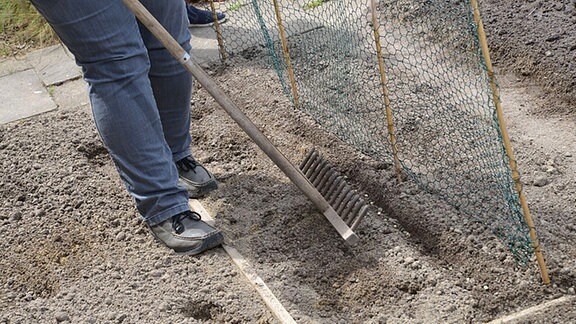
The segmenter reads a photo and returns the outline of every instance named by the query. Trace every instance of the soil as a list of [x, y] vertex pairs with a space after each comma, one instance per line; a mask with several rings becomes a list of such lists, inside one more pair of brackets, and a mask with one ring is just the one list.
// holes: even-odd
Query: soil
[[[535, 261], [522, 268], [493, 235], [467, 221], [455, 209], [408, 181], [397, 184], [392, 166], [368, 158], [321, 129], [308, 115], [292, 109], [271, 69], [261, 67], [262, 55], [254, 52], [249, 60], [238, 57], [225, 69], [213, 68], [212, 75], [227, 91], [233, 99], [294, 164], [298, 164], [311, 146], [319, 149], [327, 160], [348, 177], [347, 182], [370, 199], [372, 207], [357, 231], [362, 243], [353, 247], [346, 245], [312, 203], [293, 185], [199, 85], [192, 104], [194, 149], [196, 157], [218, 177], [221, 190], [202, 200], [226, 235], [227, 243], [237, 248], [253, 266], [298, 323], [440, 323], [485, 322], [564, 295], [575, 295], [576, 282], [576, 144], [574, 106], [565, 101], [553, 110], [565, 115], [542, 114], [549, 107], [547, 88], [527, 76], [511, 74], [500, 76], [503, 105], [526, 191], [553, 281], [548, 287], [541, 284]], [[99, 139], [86, 105], [56, 111], [0, 127], [0, 251], [0, 322], [17, 323], [51, 322], [108, 323], [273, 323], [277, 322], [220, 247], [196, 257], [176, 256], [154, 241], [141, 221]], [[559, 306], [531, 320], [536, 323], [566, 323], [576, 321], [576, 312], [572, 306]], [[490, 20], [488, 11], [486, 26], [491, 36], [509, 24]], [[501, 71], [507, 64], [505, 55], [495, 54]], [[545, 46], [551, 42], [535, 37], [535, 46]], [[542, 63], [538, 71], [559, 71]], [[517, 44], [525, 36], [522, 32], [511, 37]], [[565, 29], [564, 35], [574, 38], [573, 29]], [[492, 36], [503, 52], [505, 45]], [[510, 35], [521, 30], [510, 26]]]
[[[493, 56], [496, 64], [502, 70], [516, 73], [520, 78], [535, 81], [547, 90], [544, 94], [551, 104], [543, 108], [540, 113], [555, 113], [560, 114], [573, 113], [572, 109], [576, 101], [576, 32], [576, 1], [570, 0], [547, 1], [543, 0], [517, 1], [497, 0], [481, 0], [481, 7]], [[568, 104], [561, 102], [566, 100]]]

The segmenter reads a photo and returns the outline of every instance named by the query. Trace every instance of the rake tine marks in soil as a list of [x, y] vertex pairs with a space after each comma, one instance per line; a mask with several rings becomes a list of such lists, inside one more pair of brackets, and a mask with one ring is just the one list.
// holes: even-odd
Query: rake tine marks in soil
[[[260, 296], [267, 307], [280, 323], [295, 324], [296, 322], [257, 273], [252, 265], [233, 247], [224, 243], [222, 246], [225, 251], [239, 270], [250, 283], [255, 290]], [[204, 221], [210, 224], [214, 224], [215, 222], [211, 215], [197, 199], [189, 199], [189, 205], [192, 210], [199, 213]]]
[[305, 174], [308, 179], [332, 207], [343, 221], [349, 226], [351, 225], [357, 227], [360, 222], [368, 210], [368, 206], [358, 193], [349, 186], [339, 172], [334, 169], [327, 161], [323, 159], [315, 149], [311, 149], [300, 165], [301, 171]]

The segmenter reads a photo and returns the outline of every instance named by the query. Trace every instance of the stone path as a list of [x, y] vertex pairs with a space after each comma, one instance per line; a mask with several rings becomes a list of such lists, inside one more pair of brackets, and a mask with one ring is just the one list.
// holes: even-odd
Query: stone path
[[[61, 45], [56, 45], [30, 53], [26, 57], [18, 59], [11, 58], [0, 61], [0, 124], [4, 124], [33, 116], [59, 108], [62, 109], [73, 108], [88, 104], [87, 88], [85, 82], [81, 78], [81, 70], [75, 63], [72, 55]], [[193, 49], [192, 54], [201, 65], [220, 60], [215, 33], [212, 28], [195, 28], [190, 30], [193, 35], [191, 43]]]

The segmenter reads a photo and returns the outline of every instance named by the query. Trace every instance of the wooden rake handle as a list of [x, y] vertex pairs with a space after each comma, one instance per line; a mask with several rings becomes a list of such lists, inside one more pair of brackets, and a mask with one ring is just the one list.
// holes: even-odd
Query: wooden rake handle
[[200, 67], [180, 45], [138, 0], [123, 0], [124, 4], [132, 11], [137, 18], [199, 82], [228, 114], [286, 175], [316, 206], [324, 215], [346, 242], [353, 245], [359, 241], [357, 236], [343, 221], [325, 199], [298, 168], [292, 165], [289, 161], [256, 126], [234, 103], [218, 84], [210, 78], [206, 72]]

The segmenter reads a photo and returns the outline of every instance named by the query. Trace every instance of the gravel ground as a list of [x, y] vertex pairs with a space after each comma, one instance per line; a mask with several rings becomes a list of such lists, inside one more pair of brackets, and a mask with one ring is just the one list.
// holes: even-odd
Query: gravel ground
[[[553, 282], [549, 287], [541, 285], [535, 262], [524, 268], [517, 266], [507, 251], [491, 233], [463, 219], [456, 210], [407, 181], [397, 185], [392, 166], [361, 155], [318, 127], [309, 117], [293, 109], [282, 93], [273, 71], [259, 67], [260, 56], [254, 55], [250, 61], [238, 58], [225, 70], [214, 69], [211, 73], [248, 115], [293, 163], [298, 164], [309, 147], [317, 147], [336, 168], [348, 176], [348, 182], [366, 195], [373, 205], [357, 232], [362, 243], [354, 247], [347, 246], [315, 208], [199, 86], [194, 96], [192, 132], [196, 157], [212, 170], [221, 183], [221, 189], [202, 202], [213, 213], [229, 244], [235, 246], [249, 261], [296, 320], [303, 323], [442, 323], [485, 322], [563, 295], [574, 295], [576, 274], [576, 188], [574, 184], [576, 145], [574, 115], [545, 115], [548, 93], [525, 77], [512, 74], [501, 78], [502, 97], [529, 204], [534, 214]], [[0, 322], [16, 323], [57, 322], [99, 323], [272, 323], [276, 321], [221, 248], [196, 257], [176, 256], [154, 241], [139, 217], [97, 135], [87, 106], [77, 107], [67, 107], [33, 118], [0, 126], [0, 251]], [[567, 323], [576, 319], [574, 307], [557, 307], [531, 321]], [[491, 35], [501, 26], [488, 20], [487, 27]], [[572, 112], [574, 107], [565, 102], [556, 111]], [[496, 53], [497, 61], [503, 63], [506, 58]]]

